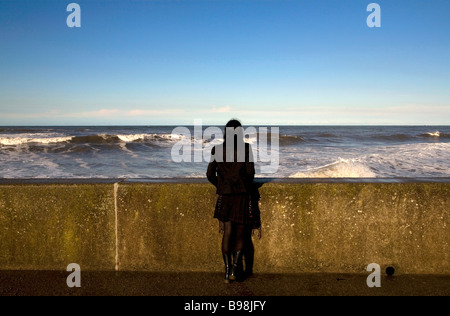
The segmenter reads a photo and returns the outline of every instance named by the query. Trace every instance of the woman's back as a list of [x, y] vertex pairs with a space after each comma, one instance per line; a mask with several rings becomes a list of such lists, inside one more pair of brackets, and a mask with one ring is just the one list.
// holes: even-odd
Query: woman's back
[[[230, 163], [230, 159], [227, 159], [227, 147], [225, 143], [224, 145], [217, 146], [212, 149], [212, 160], [208, 167], [207, 174], [208, 180], [217, 187], [217, 194], [225, 195], [232, 194], [250, 193], [252, 188], [255, 172], [254, 163], [252, 157], [252, 150], [250, 144], [245, 144], [245, 159], [241, 162], [239, 161], [237, 147], [234, 148], [234, 158]], [[222, 153], [222, 159], [217, 159], [216, 154]]]

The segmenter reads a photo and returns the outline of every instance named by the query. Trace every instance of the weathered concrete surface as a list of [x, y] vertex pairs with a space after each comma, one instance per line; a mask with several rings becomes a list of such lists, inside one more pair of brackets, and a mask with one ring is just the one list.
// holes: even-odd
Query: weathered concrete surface
[[[450, 296], [450, 276], [434, 275], [405, 275], [389, 277], [385, 275], [381, 276], [381, 288], [369, 288], [366, 284], [367, 274], [341, 274], [319, 273], [285, 274], [258, 274], [242, 283], [238, 282], [228, 285], [223, 283], [221, 273], [184, 272], [172, 273], [146, 272], [127, 272], [93, 271], [81, 272], [81, 288], [68, 288], [65, 281], [70, 273], [61, 271], [0, 271], [0, 296], [158, 296], [152, 304], [145, 303], [154, 309], [162, 307], [166, 313], [170, 311], [179, 312], [184, 310], [183, 300], [173, 300], [172, 296], [186, 296], [186, 302], [199, 301], [198, 296], [216, 296], [226, 296], [236, 300], [250, 300], [244, 297], [288, 296], [288, 309], [285, 305], [286, 301], [268, 302], [267, 311], [272, 303], [272, 310], [277, 313], [283, 312], [290, 313], [299, 303], [299, 296]], [[162, 300], [159, 296], [170, 296], [167, 300]], [[211, 301], [218, 301], [214, 297]], [[338, 306], [334, 309], [343, 309]]]
[[121, 270], [171, 271], [216, 271], [219, 267], [217, 258], [220, 258], [218, 224], [213, 218], [216, 197], [214, 187], [207, 184], [124, 184], [119, 187], [118, 195], [119, 259], [119, 266]]
[[[263, 272], [331, 272], [362, 273], [370, 262], [378, 263], [383, 268], [393, 265], [399, 273], [425, 273], [450, 274], [449, 253], [448, 209], [450, 209], [449, 184], [400, 183], [380, 184], [337, 183], [332, 184], [316, 183], [297, 184], [267, 183], [261, 189], [261, 206], [263, 226], [263, 240], [256, 240], [255, 270]], [[217, 223], [212, 218], [215, 200], [214, 190], [209, 184], [123, 184], [119, 190], [119, 236], [120, 268], [127, 270], [166, 271], [217, 271], [220, 267], [220, 237], [217, 233]]]
[[[203, 181], [185, 181], [126, 181], [119, 184], [115, 193], [113, 183], [84, 184], [50, 183], [0, 184], [0, 270], [35, 269], [64, 270], [68, 264], [74, 262], [80, 264], [83, 270], [113, 270], [117, 263], [120, 270], [160, 272], [221, 272], [220, 237], [217, 222], [212, 218], [216, 197], [214, 188]], [[260, 190], [262, 197], [260, 204], [263, 224], [263, 238], [255, 241], [255, 271], [262, 273], [305, 273], [314, 272], [367, 274], [365, 269], [371, 262], [378, 263], [383, 269], [392, 264], [399, 274], [450, 274], [448, 215], [450, 207], [450, 182], [394, 182], [376, 181], [360, 183], [353, 181], [274, 181], [263, 185]]]
[[115, 234], [114, 229], [114, 203], [112, 186], [104, 184], [79, 184], [75, 185], [61, 184], [46, 184], [44, 185], [0, 185], [0, 269], [34, 269], [65, 270], [69, 263], [78, 263], [85, 269], [97, 270], [106, 269], [114, 269]]
[[395, 267], [398, 273], [427, 273], [450, 274], [449, 255], [450, 236], [448, 226], [448, 213], [450, 209], [450, 184], [401, 183], [397, 184], [368, 183], [362, 184], [354, 183], [318, 184], [292, 184], [288, 186], [281, 184], [266, 184], [261, 191], [263, 198], [261, 204], [264, 223], [264, 239], [256, 243], [257, 255], [256, 263], [265, 271], [289, 272], [293, 270], [299, 272], [349, 272], [364, 271], [368, 264], [374, 262], [385, 268], [391, 265]]

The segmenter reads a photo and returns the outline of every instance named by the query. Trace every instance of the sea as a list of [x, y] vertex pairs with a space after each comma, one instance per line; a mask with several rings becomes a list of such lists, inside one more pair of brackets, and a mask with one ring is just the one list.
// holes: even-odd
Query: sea
[[[220, 137], [205, 138], [196, 143], [194, 126], [184, 126], [192, 135], [176, 133], [178, 126], [83, 126], [63, 127], [57, 126], [35, 127], [0, 127], [0, 179], [86, 179], [205, 178], [209, 152], [212, 146], [222, 141]], [[268, 132], [276, 135], [278, 142], [271, 142], [272, 134], [268, 135], [267, 156], [271, 158], [270, 162], [256, 160], [257, 177], [264, 178], [441, 178], [450, 177], [450, 126], [266, 126]], [[264, 140], [261, 135], [264, 131], [263, 126], [255, 126], [256, 133], [247, 136], [247, 141], [259, 150]], [[183, 151], [189, 159], [179, 162], [174, 157], [174, 151], [177, 155]], [[263, 168], [269, 164], [276, 164], [276, 168]], [[203, 126], [202, 131], [210, 126]]]

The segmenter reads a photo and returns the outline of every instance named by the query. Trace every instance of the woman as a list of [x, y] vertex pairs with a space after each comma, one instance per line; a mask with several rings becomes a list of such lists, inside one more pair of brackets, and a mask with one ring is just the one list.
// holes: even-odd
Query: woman
[[[253, 183], [255, 172], [251, 146], [244, 142], [241, 123], [236, 120], [231, 120], [226, 125], [223, 145], [217, 146], [212, 149], [212, 157], [207, 172], [207, 178], [217, 189], [218, 197], [214, 217], [218, 219], [220, 224], [220, 230], [223, 234], [222, 245], [222, 253], [225, 266], [225, 284], [237, 279], [243, 256], [246, 256], [246, 275], [252, 274], [253, 256], [253, 246], [251, 235], [253, 229], [260, 229], [261, 225], [259, 211], [257, 190]], [[232, 262], [232, 253], [234, 257]]]

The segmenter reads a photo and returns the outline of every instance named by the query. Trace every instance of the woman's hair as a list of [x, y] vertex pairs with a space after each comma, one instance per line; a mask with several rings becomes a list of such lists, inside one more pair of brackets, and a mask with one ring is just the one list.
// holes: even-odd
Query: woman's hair
[[[249, 148], [247, 144], [245, 144], [245, 140], [244, 131], [242, 125], [240, 121], [236, 119], [232, 119], [225, 125], [224, 139], [224, 143], [225, 147], [223, 152], [224, 156], [224, 161], [229, 162], [245, 162], [251, 160], [248, 149]], [[234, 145], [234, 159], [233, 157], [232, 148], [228, 148], [227, 143], [227, 138], [231, 137], [235, 140], [232, 141]], [[227, 130], [232, 133], [229, 137], [227, 137]], [[227, 152], [227, 148], [228, 149], [232, 150]]]
[[238, 127], [242, 127], [242, 125], [240, 121], [236, 119], [231, 119], [226, 125], [225, 127], [227, 128], [231, 128], [232, 127], [236, 129]]
[[226, 124], [224, 132], [224, 141], [226, 142], [226, 135], [227, 128], [231, 128], [235, 129], [239, 127], [242, 127], [242, 125], [240, 121], [236, 119], [232, 119]]

